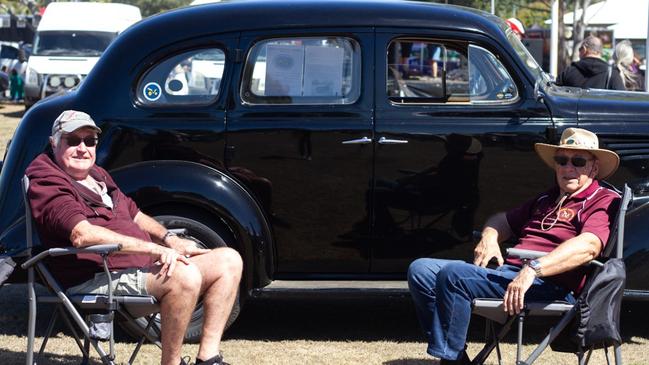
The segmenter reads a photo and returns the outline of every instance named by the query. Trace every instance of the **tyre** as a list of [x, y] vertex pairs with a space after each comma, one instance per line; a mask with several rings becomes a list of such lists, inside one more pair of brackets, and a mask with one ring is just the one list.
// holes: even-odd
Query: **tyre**
[[[169, 229], [186, 229], [185, 237], [197, 242], [200, 247], [210, 248], [225, 247], [233, 247], [233, 238], [224, 230], [220, 230], [222, 234], [216, 233], [217, 228], [213, 229], [202, 223], [196, 219], [186, 217], [170, 215], [159, 215], [153, 217], [158, 221]], [[203, 307], [202, 302], [200, 298], [190, 320], [185, 336], [185, 342], [194, 343], [199, 341], [202, 333], [203, 313]], [[129, 334], [135, 337], [139, 337], [139, 333], [146, 327], [146, 320], [143, 318], [138, 318], [135, 324], [125, 321], [120, 322], [122, 328]], [[240, 292], [238, 292], [231, 312], [226, 324], [225, 329], [229, 328], [239, 315], [241, 309]], [[154, 338], [159, 338], [160, 319], [158, 314], [154, 321], [153, 327], [149, 334]]]

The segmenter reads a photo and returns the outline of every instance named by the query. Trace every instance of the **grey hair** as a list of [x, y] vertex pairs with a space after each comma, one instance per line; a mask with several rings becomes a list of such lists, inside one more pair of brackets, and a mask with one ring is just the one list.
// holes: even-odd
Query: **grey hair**
[[57, 147], [59, 145], [63, 132], [62, 130], [58, 130], [55, 134], [51, 136], [52, 140], [53, 147]]
[[630, 66], [632, 65], [634, 57], [634, 52], [630, 41], [626, 40], [620, 42], [616, 45], [614, 55], [615, 61], [615, 65], [619, 71], [620, 75], [625, 86], [635, 83]]
[[582, 41], [581, 46], [592, 53], [598, 54], [598, 55], [602, 53], [602, 44], [601, 40], [597, 37], [593, 35], [589, 35]]

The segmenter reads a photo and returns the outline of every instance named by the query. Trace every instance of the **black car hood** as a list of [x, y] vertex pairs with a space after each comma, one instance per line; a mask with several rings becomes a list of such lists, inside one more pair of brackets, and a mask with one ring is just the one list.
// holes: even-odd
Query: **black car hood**
[[641, 92], [619, 91], [595, 89], [586, 89], [581, 91], [578, 104], [578, 118], [580, 123], [602, 121], [602, 122], [615, 120], [616, 123], [649, 122], [649, 93]]
[[599, 123], [610, 121], [616, 124], [624, 123], [639, 122], [649, 123], [649, 93], [596, 89], [582, 89], [574, 87], [565, 87], [553, 85], [546, 89], [547, 97], [551, 100], [553, 117], [577, 118], [579, 124], [587, 124], [592, 122]]

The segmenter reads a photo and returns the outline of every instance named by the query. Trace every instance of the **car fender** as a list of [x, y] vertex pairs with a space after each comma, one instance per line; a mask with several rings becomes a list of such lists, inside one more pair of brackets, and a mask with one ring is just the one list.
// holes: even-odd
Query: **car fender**
[[167, 205], [179, 205], [188, 206], [207, 213], [213, 218], [222, 220], [234, 234], [245, 266], [244, 271], [245, 288], [262, 287], [270, 283], [274, 266], [272, 238], [267, 220], [256, 201], [244, 187], [226, 173], [198, 163], [172, 160], [146, 161], [121, 167], [110, 172], [112, 177], [123, 192], [134, 200], [143, 212]]

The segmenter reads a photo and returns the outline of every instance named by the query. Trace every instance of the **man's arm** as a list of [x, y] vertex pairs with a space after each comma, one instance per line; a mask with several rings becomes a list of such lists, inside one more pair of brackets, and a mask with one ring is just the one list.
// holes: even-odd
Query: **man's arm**
[[151, 217], [139, 211], [134, 218], [134, 222], [143, 230], [149, 234], [154, 241], [162, 245], [170, 247], [174, 249], [181, 254], [191, 256], [197, 255], [209, 252], [211, 250], [196, 247], [195, 242], [190, 240], [179, 237], [175, 235], [165, 237], [168, 231], [164, 226]]
[[[546, 255], [536, 260], [540, 263], [541, 269], [541, 276], [552, 276], [572, 270], [595, 259], [600, 253], [602, 248], [602, 244], [600, 240], [595, 234], [588, 232], [584, 233], [565, 241], [552, 251]], [[526, 292], [532, 285], [536, 276], [535, 271], [526, 264], [508, 286], [504, 298], [504, 310], [511, 315], [520, 313], [524, 306], [524, 296]]]
[[474, 249], [474, 264], [482, 267], [486, 267], [490, 260], [495, 257], [497, 260], [500, 267], [504, 262], [500, 248], [499, 243], [506, 240], [512, 236], [513, 234], [506, 217], [506, 213], [502, 212], [496, 214], [488, 219], [482, 231], [481, 239]]
[[121, 245], [120, 253], [143, 254], [153, 256], [162, 264], [161, 273], [171, 276], [176, 265], [176, 261], [180, 261], [186, 264], [190, 263], [188, 259], [171, 248], [164, 247], [160, 245], [117, 233], [109, 229], [92, 224], [85, 219], [75, 225], [70, 234], [70, 241], [74, 247], [81, 248], [99, 244], [117, 244]]

